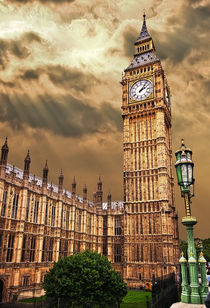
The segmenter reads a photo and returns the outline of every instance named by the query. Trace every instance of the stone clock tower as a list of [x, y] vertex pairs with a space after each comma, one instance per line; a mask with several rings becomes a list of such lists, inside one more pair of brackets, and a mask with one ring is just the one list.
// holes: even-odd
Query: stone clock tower
[[178, 241], [178, 227], [177, 216], [175, 212], [172, 167], [171, 120], [170, 91], [161, 63], [157, 56], [153, 40], [148, 32], [144, 13], [141, 32], [135, 43], [135, 53], [132, 62], [124, 71], [122, 81], [122, 114], [124, 126], [123, 144], [124, 156], [124, 203], [125, 207], [124, 226], [124, 250], [123, 277], [131, 287], [138, 287], [152, 280], [153, 275], [159, 277], [177, 270], [179, 254]]

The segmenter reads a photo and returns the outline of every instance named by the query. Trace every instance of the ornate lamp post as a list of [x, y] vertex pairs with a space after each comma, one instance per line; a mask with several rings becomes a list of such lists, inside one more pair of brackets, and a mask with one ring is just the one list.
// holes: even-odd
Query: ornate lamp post
[[[185, 210], [186, 216], [182, 218], [182, 223], [186, 228], [187, 232], [188, 250], [187, 252], [188, 262], [187, 261], [183, 254], [180, 260], [182, 276], [182, 288], [181, 301], [184, 303], [190, 303], [197, 304], [204, 303], [205, 298], [208, 293], [208, 286], [206, 289], [207, 284], [204, 275], [202, 275], [202, 283], [200, 286], [198, 279], [198, 265], [193, 233], [193, 227], [197, 222], [196, 218], [191, 216], [191, 199], [194, 195], [194, 185], [193, 170], [194, 164], [192, 160], [192, 151], [186, 147], [183, 139], [180, 149], [175, 153], [176, 157], [176, 164], [175, 164], [178, 182], [180, 186], [181, 190], [181, 195], [184, 199], [185, 203]], [[201, 273], [203, 270], [203, 263], [205, 262], [203, 256], [200, 256], [199, 261], [201, 268]], [[188, 276], [188, 272], [187, 267], [189, 270], [189, 278]]]

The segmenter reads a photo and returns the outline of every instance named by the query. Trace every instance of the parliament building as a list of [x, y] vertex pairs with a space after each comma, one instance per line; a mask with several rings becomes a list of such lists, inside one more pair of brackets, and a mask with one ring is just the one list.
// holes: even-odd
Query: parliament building
[[40, 296], [44, 294], [42, 286], [45, 274], [59, 257], [65, 257], [87, 249], [106, 255], [116, 269], [131, 288], [140, 288], [149, 284], [153, 276], [158, 277], [177, 271], [179, 255], [178, 228], [178, 219], [174, 204], [174, 187], [172, 169], [171, 118], [170, 91], [161, 63], [157, 56], [153, 40], [147, 29], [144, 13], [142, 29], [134, 44], [135, 48], [134, 56], [130, 65], [124, 70], [121, 83], [122, 87], [123, 148], [124, 162], [124, 200], [113, 202], [110, 194], [104, 199], [102, 183], [100, 177], [92, 201], [87, 199], [87, 187], [83, 187], [83, 197], [77, 195], [75, 178], [73, 182], [71, 191], [66, 190], [63, 185], [64, 178], [62, 172], [58, 178], [58, 186], [48, 182], [48, 169], [47, 162], [44, 168], [42, 179], [30, 173], [31, 158], [28, 151], [24, 161], [24, 168], [20, 169], [8, 163], [8, 154], [9, 150], [7, 138], [1, 150], [0, 173], [0, 302], [7, 302], [18, 296], [18, 298]]

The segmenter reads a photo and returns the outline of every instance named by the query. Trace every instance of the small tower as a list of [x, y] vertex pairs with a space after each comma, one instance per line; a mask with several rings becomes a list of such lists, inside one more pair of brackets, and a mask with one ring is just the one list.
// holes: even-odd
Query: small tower
[[0, 161], [1, 165], [2, 165], [6, 166], [7, 162], [8, 155], [9, 149], [7, 142], [7, 138], [6, 136], [5, 142], [1, 149], [1, 163]]
[[112, 197], [110, 191], [107, 196], [107, 209], [110, 208], [111, 208], [111, 201]]
[[76, 183], [75, 176], [74, 176], [72, 184], [72, 195], [75, 196], [76, 194], [76, 186], [77, 184]]
[[47, 185], [48, 177], [48, 170], [49, 172], [48, 168], [47, 159], [46, 162], [44, 169], [43, 167], [43, 185]]
[[99, 178], [97, 185], [96, 200], [96, 201], [100, 206], [102, 203], [103, 192], [102, 189], [102, 183], [100, 175]]
[[24, 176], [28, 176], [30, 172], [30, 165], [31, 161], [30, 157], [29, 150], [28, 151], [24, 161]]
[[86, 183], [83, 189], [83, 200], [86, 201], [87, 199], [87, 190]]
[[59, 176], [59, 186], [58, 184], [59, 193], [62, 193], [63, 189], [63, 183], [64, 177], [62, 172], [62, 168]]

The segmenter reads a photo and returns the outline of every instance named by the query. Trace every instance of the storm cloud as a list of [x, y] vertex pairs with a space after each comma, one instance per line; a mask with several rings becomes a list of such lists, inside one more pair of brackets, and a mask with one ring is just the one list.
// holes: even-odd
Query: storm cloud
[[111, 103], [105, 102], [98, 108], [89, 105], [69, 95], [60, 97], [47, 95], [37, 97], [34, 101], [28, 96], [20, 96], [10, 97], [2, 93], [0, 96], [1, 105], [0, 103], [0, 122], [9, 122], [14, 131], [24, 129], [25, 125], [35, 128], [47, 129], [56, 134], [64, 136], [77, 138], [86, 135], [99, 133], [106, 134], [111, 130], [121, 130], [120, 111], [112, 107]]

